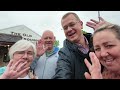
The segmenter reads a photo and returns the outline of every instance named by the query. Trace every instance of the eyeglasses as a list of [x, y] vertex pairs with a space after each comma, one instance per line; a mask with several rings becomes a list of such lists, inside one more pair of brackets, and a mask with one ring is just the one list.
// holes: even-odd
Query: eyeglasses
[[27, 52], [23, 51], [18, 51], [14, 53], [22, 56], [26, 55], [25, 54], [26, 52], [27, 56], [33, 56], [34, 54], [34, 52], [30, 51]]
[[72, 28], [75, 27], [76, 24], [80, 22], [72, 22], [67, 25], [63, 27], [64, 31], [68, 30], [68, 27]]

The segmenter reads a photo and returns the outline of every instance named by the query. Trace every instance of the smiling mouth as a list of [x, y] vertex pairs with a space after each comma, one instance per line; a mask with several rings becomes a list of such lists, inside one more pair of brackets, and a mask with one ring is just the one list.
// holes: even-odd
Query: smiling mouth
[[114, 60], [115, 59], [107, 59], [109, 60], [105, 60], [106, 65], [107, 64], [111, 64]]
[[46, 42], [46, 44], [53, 44], [50, 42]]
[[52, 44], [50, 43], [45, 43], [48, 44]]
[[67, 35], [70, 36], [74, 35], [76, 32], [76, 31], [72, 32], [68, 32]]

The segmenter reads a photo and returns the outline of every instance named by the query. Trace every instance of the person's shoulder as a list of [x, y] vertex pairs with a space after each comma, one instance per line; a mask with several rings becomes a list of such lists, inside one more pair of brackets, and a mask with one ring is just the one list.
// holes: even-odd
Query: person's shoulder
[[60, 49], [58, 53], [60, 57], [61, 56], [64, 57], [62, 56], [70, 57], [71, 55], [71, 51], [68, 49], [70, 48], [64, 47]]
[[83, 34], [86, 38], [91, 38], [92, 37], [92, 33], [87, 33]]
[[4, 67], [0, 67], [0, 70], [6, 69], [6, 66], [2, 66]]
[[68, 48], [63, 46], [64, 47], [60, 48], [59, 52], [68, 52]]
[[54, 47], [54, 52], [56, 53], [61, 49], [59, 47]]
[[6, 69], [6, 66], [2, 67], [0, 67], [0, 75], [3, 74]]
[[92, 35], [94, 34], [90, 33], [85, 33], [87, 34], [83, 34], [86, 38], [88, 41], [90, 45], [91, 48], [92, 46]]

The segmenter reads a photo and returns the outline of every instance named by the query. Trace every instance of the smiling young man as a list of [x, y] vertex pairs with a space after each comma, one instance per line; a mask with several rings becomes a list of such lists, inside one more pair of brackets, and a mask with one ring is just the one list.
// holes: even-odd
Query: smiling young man
[[52, 31], [48, 30], [47, 30], [45, 31], [44, 31], [41, 38], [38, 42], [36, 48], [37, 46], [37, 56], [36, 58], [31, 65], [31, 68], [34, 69], [35, 73], [38, 77], [40, 79], [51, 79], [55, 73], [56, 64], [58, 59], [58, 54], [59, 48], [54, 46], [55, 41], [55, 37]]
[[59, 56], [57, 64], [56, 73], [53, 78], [54, 79], [85, 79], [84, 73], [88, 70], [84, 62], [84, 60], [87, 56], [88, 58], [88, 53], [89, 49], [91, 46], [90, 39], [91, 35], [89, 34], [84, 35], [82, 31], [83, 27], [83, 23], [79, 18], [77, 14], [71, 12], [66, 14], [62, 17], [61, 23], [64, 30], [64, 33], [66, 37], [66, 40], [64, 40], [64, 44], [63, 48], [59, 51]]

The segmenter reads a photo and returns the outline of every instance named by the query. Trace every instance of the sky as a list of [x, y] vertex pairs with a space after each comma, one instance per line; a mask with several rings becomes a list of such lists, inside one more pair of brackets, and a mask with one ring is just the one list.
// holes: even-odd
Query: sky
[[[40, 35], [42, 35], [42, 34], [45, 30], [49, 30], [53, 31], [57, 41], [58, 39], [60, 43], [59, 47], [61, 48], [63, 46], [63, 42], [65, 39], [64, 31], [62, 29], [61, 23], [61, 19], [64, 14], [68, 12], [73, 12], [77, 13], [80, 18], [83, 22], [83, 30], [90, 33], [93, 33], [93, 29], [90, 28], [86, 26], [86, 22], [89, 21], [91, 20], [89, 19], [93, 19], [98, 20], [98, 11], [0, 11], [0, 29], [8, 28], [11, 27], [19, 25], [24, 25], [26, 26], [32, 30]], [[106, 21], [116, 24], [120, 25], [120, 11], [100, 11], [100, 16], [104, 18]]]

